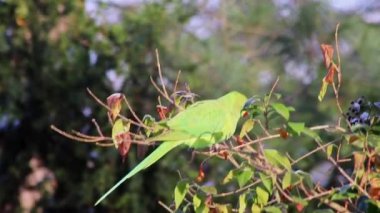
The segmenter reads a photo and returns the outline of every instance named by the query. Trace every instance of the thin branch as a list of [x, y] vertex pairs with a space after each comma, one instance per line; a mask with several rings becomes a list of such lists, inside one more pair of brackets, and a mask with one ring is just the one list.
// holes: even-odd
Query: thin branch
[[340, 24], [339, 22], [336, 26], [335, 35], [335, 44], [337, 53], [338, 63], [338, 88], [337, 88], [339, 91], [341, 84], [342, 79], [341, 68], [341, 63], [340, 54], [339, 45], [338, 32]]
[[169, 208], [171, 207], [169, 207], [161, 201], [158, 201], [158, 204], [164, 208], [166, 210], [171, 213], [174, 213], [174, 211]]
[[93, 143], [102, 141], [106, 141], [110, 139], [108, 138], [103, 137], [91, 138], [85, 138], [73, 135], [62, 130], [58, 128], [53, 125], [50, 125], [51, 129], [60, 134], [70, 139], [82, 142], [89, 143]]
[[151, 129], [151, 127], [146, 126], [136, 114], [134, 110], [132, 108], [127, 99], [125, 95], [123, 95], [123, 99], [127, 105], [127, 106], [133, 117], [137, 120], [141, 127], [148, 129]]
[[178, 85], [179, 79], [181, 72], [181, 70], [179, 70], [177, 74], [177, 75], [174, 87], [173, 92], [175, 93], [177, 91], [177, 87]]
[[160, 80], [162, 85], [162, 88], [164, 92], [165, 96], [169, 97], [169, 96], [166, 90], [165, 84], [163, 80], [161, 68], [159, 56], [158, 50], [156, 48], [155, 50], [156, 58], [158, 71]]
[[152, 84], [159, 93], [167, 100], [172, 104], [175, 104], [172, 99], [163, 92], [155, 82], [152, 77], [151, 75], [150, 78]]
[[241, 188], [233, 191], [221, 193], [213, 195], [214, 198], [220, 197], [224, 197], [232, 195], [238, 194], [244, 191], [249, 189], [254, 186], [260, 183], [262, 181], [260, 179], [256, 180], [256, 181]]
[[102, 132], [100, 127], [97, 122], [96, 119], [92, 119], [92, 121], [96, 128], [99, 135], [103, 137], [104, 136]]
[[[87, 91], [94, 100], [109, 111], [111, 111], [111, 109], [102, 101], [95, 95], [94, 94], [88, 87], [87, 90]], [[144, 127], [144, 128], [146, 127], [142, 126], [137, 122], [127, 118], [124, 116], [120, 114], [117, 116], [124, 120], [133, 124], [140, 127]]]
[[[334, 164], [334, 165], [343, 176], [349, 181], [351, 185], [356, 187], [360, 192], [368, 197], [371, 197], [368, 193], [353, 180], [339, 165], [335, 160], [335, 159], [330, 156], [329, 155], [328, 159], [330, 162]], [[320, 147], [322, 146], [321, 143], [316, 140], [315, 141]], [[327, 152], [325, 148], [322, 149], [324, 150], [322, 151]]]

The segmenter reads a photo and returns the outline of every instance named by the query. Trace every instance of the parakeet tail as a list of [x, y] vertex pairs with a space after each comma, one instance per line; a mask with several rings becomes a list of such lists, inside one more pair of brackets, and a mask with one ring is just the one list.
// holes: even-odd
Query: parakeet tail
[[125, 176], [117, 183], [102, 196], [95, 204], [95, 206], [97, 205], [109, 195], [113, 191], [120, 185], [125, 181], [133, 176], [142, 170], [147, 168], [153, 164], [161, 158], [171, 150], [178, 146], [182, 144], [183, 143], [173, 142], [164, 142], [157, 148], [148, 156], [141, 162], [135, 167]]

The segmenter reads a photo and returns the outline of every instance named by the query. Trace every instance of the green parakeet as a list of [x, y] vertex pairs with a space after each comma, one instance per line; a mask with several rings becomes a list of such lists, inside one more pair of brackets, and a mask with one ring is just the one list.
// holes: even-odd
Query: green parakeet
[[233, 91], [217, 99], [200, 101], [193, 104], [170, 119], [159, 123], [167, 128], [165, 131], [159, 135], [149, 138], [148, 141], [163, 141], [161, 145], [156, 149], [109, 190], [97, 201], [95, 205], [99, 204], [103, 200], [114, 190], [125, 181], [133, 176], [142, 170], [147, 168], [164, 156], [167, 153], [174, 148], [181, 145], [186, 145], [193, 148], [202, 148], [209, 147], [214, 144], [230, 138], [234, 133], [244, 105], [247, 99], [243, 94]]

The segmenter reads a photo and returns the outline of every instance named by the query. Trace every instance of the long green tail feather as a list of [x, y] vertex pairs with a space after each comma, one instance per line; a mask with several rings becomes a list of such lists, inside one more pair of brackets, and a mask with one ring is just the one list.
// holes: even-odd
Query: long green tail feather
[[142, 170], [147, 168], [153, 164], [161, 158], [167, 153], [171, 150], [177, 146], [181, 145], [183, 143], [173, 142], [164, 142], [147, 157], [135, 167], [125, 176], [117, 183], [102, 196], [95, 204], [95, 206], [99, 204], [102, 201], [120, 185], [125, 181], [133, 176]]

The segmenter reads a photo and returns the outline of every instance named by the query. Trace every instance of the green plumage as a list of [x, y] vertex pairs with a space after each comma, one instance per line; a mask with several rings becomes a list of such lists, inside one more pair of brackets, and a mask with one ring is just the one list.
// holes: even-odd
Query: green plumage
[[200, 101], [193, 104], [169, 120], [162, 123], [169, 128], [156, 137], [149, 138], [149, 141], [165, 141], [125, 176], [99, 199], [95, 205], [99, 204], [104, 199], [114, 190], [126, 180], [130, 178], [142, 170], [147, 168], [157, 161], [167, 153], [174, 148], [181, 145], [186, 145], [195, 148], [205, 148], [229, 138], [233, 135], [243, 106], [247, 99], [243, 94], [233, 91], [217, 99]]

